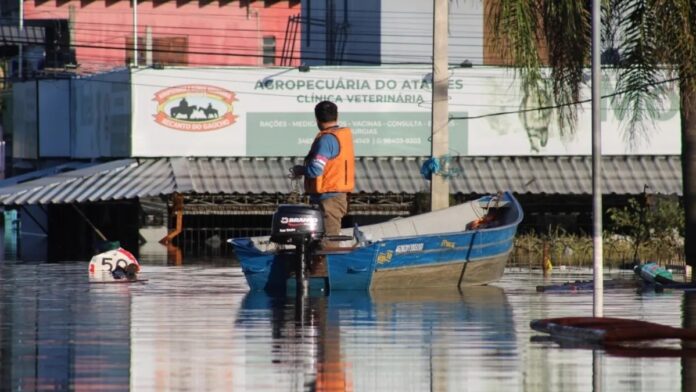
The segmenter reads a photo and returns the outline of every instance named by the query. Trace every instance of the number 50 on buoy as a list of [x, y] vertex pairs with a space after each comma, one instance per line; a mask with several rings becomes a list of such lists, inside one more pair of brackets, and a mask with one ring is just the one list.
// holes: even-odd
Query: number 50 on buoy
[[89, 273], [114, 272], [119, 267], [125, 270], [128, 265], [133, 264], [137, 265], [139, 270], [140, 265], [134, 256], [128, 251], [122, 248], [119, 248], [101, 253], [93, 256], [89, 264]]

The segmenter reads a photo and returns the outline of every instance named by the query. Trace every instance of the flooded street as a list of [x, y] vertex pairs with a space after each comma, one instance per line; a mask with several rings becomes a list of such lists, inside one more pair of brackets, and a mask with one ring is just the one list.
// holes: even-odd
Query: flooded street
[[[172, 266], [143, 262], [142, 283], [89, 283], [86, 262], [57, 264], [0, 262], [0, 383], [3, 390], [216, 390], [273, 391], [342, 390], [365, 391], [483, 391], [696, 391], [694, 358], [633, 358], [583, 348], [563, 349], [553, 342], [537, 342], [528, 322], [536, 318], [592, 315], [592, 293], [536, 293], [536, 285], [591, 278], [591, 271], [558, 271], [545, 280], [538, 271], [507, 270], [503, 280], [492, 286], [442, 291], [335, 292], [328, 296], [315, 295], [303, 301], [295, 298], [272, 298], [262, 293], [250, 293], [239, 266], [205, 262]], [[638, 293], [632, 288], [605, 291], [605, 316], [634, 318], [680, 327], [686, 315], [695, 319], [696, 297], [678, 291]], [[633, 279], [632, 273], [613, 272], [606, 279]]]

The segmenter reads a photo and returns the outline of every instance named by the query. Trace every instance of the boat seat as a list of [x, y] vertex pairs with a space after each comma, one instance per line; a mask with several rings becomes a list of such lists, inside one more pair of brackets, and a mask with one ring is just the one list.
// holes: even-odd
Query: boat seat
[[486, 210], [475, 203], [470, 204], [466, 203], [444, 210], [436, 211], [426, 216], [419, 215], [408, 217], [395, 219], [385, 222], [367, 226], [363, 226], [361, 230], [368, 234], [370, 238], [385, 238], [405, 236], [409, 236], [426, 235], [445, 232], [459, 232], [467, 230], [467, 225], [471, 222], [481, 217], [486, 215]]

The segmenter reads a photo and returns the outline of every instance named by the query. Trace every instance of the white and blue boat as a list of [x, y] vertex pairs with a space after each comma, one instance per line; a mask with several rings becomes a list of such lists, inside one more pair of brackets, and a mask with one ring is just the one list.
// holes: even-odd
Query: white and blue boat
[[[229, 239], [251, 290], [278, 292], [294, 290], [302, 284], [312, 290], [364, 290], [427, 288], [452, 288], [490, 283], [500, 279], [513, 247], [517, 228], [523, 217], [523, 212], [518, 202], [510, 192], [502, 192], [440, 210], [362, 227], [342, 230], [339, 246], [323, 247], [318, 245], [323, 229], [319, 213], [294, 217], [278, 216], [283, 206], [275, 213], [271, 236], [238, 238]], [[307, 231], [315, 230], [320, 233], [310, 233], [301, 240], [290, 239], [295, 226], [307, 223]], [[299, 208], [310, 209], [310, 206], [291, 206], [284, 210], [297, 212]], [[314, 270], [311, 265], [317, 259], [321, 260], [322, 267]]]

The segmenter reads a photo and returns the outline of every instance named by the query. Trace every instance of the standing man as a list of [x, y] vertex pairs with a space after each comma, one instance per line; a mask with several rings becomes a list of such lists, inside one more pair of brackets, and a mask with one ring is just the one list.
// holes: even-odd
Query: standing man
[[311, 203], [318, 204], [323, 214], [326, 235], [340, 235], [341, 220], [348, 210], [348, 202], [347, 193], [354, 191], [354, 151], [352, 133], [349, 128], [339, 126], [337, 122], [338, 118], [337, 106], [331, 101], [322, 101], [315, 106], [315, 116], [319, 132], [316, 136], [303, 165], [296, 165], [291, 170], [294, 177], [304, 176], [304, 183], [305, 193], [309, 195]]

